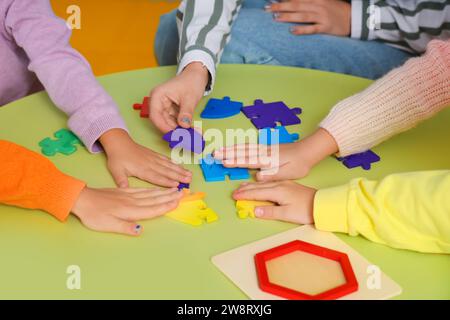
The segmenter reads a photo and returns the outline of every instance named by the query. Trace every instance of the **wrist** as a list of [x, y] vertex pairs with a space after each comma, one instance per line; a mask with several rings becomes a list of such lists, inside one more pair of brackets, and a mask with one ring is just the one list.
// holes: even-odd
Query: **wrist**
[[134, 143], [130, 136], [125, 130], [121, 129], [111, 129], [102, 135], [99, 140], [104, 149], [107, 154], [113, 153], [113, 152], [122, 150], [126, 145]]
[[182, 73], [191, 76], [198, 78], [196, 81], [200, 81], [198, 82], [201, 83], [202, 87], [207, 87], [210, 81], [211, 76], [208, 70], [202, 62], [193, 62], [186, 66]]
[[314, 133], [298, 143], [298, 148], [299, 152], [302, 156], [302, 160], [311, 168], [319, 163], [326, 158], [334, 154], [336, 154], [339, 150], [338, 146], [333, 136], [324, 129], [320, 128]]
[[317, 189], [311, 188], [311, 193], [310, 198], [309, 209], [308, 214], [309, 214], [308, 218], [310, 219], [311, 223], [311, 224], [315, 224], [314, 211], [314, 207], [316, 195], [318, 191]]
[[72, 209], [71, 208], [71, 213], [76, 216], [80, 219], [82, 220], [83, 218], [83, 213], [85, 213], [86, 204], [89, 200], [91, 192], [93, 191], [88, 187], [86, 186], [80, 193]]

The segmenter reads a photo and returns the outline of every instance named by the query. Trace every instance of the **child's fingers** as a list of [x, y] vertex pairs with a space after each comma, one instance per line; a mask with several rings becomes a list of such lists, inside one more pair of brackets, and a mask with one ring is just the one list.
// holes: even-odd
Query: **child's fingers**
[[265, 188], [273, 188], [278, 186], [280, 184], [277, 182], [258, 182], [254, 183], [249, 183], [241, 185], [236, 191], [235, 189], [235, 193], [240, 193], [240, 192], [253, 190]]
[[82, 222], [86, 225], [85, 226], [92, 230], [101, 232], [114, 233], [122, 234], [132, 236], [139, 236], [142, 231], [142, 226], [136, 223], [137, 222], [126, 221], [113, 216], [105, 216], [99, 221], [91, 224]]
[[192, 173], [189, 171], [178, 165], [173, 163], [169, 160], [159, 160], [158, 162], [166, 171], [166, 172], [171, 174], [173, 176], [170, 176], [172, 179], [188, 183], [189, 182], [190, 182], [192, 177]]
[[173, 201], [177, 201], [177, 202], [183, 197], [183, 193], [177, 191], [161, 195], [157, 197], [149, 196], [151, 197], [142, 198], [137, 201], [138, 206], [155, 206], [162, 205], [166, 203], [169, 203]]
[[317, 8], [317, 4], [309, 0], [305, 0], [303, 1], [291, 1], [276, 3], [274, 3], [265, 7], [266, 12], [287, 12], [308, 11], [315, 11]]
[[277, 21], [282, 22], [305, 23], [313, 23], [318, 22], [320, 17], [319, 17], [317, 13], [311, 12], [296, 12], [294, 13], [275, 13], [273, 18]]
[[170, 168], [170, 167], [162, 165], [161, 167], [157, 169], [158, 173], [163, 177], [169, 180], [177, 182], [177, 186], [179, 182], [187, 183], [190, 183], [192, 179], [191, 175], [186, 174], [177, 172]]
[[177, 122], [177, 118], [173, 114], [169, 113], [171, 111], [167, 110], [164, 113], [163, 111], [163, 116], [166, 123], [166, 124], [172, 128], [172, 130], [176, 128], [178, 126]]
[[180, 182], [169, 178], [165, 176], [165, 174], [164, 170], [144, 170], [144, 171], [140, 173], [137, 177], [138, 178], [145, 181], [164, 187], [177, 187], [179, 183]]
[[295, 35], [302, 35], [313, 34], [322, 33], [326, 30], [323, 29], [323, 25], [319, 24], [314, 24], [312, 25], [308, 25], [294, 26], [290, 28], [290, 32]]
[[256, 217], [261, 219], [274, 220], [284, 220], [285, 222], [285, 213], [286, 207], [280, 206], [265, 206], [263, 207], [256, 207], [254, 211]]
[[161, 196], [168, 195], [166, 194], [178, 193], [178, 189], [174, 187], [174, 188], [167, 189], [163, 188], [159, 188], [145, 189], [138, 192], [132, 194], [133, 198], [138, 199], [148, 198], [150, 197], [155, 198]]
[[196, 99], [195, 98], [188, 95], [188, 96], [183, 97], [183, 98], [180, 104], [180, 110], [178, 118], [178, 123], [181, 127], [186, 128], [190, 128], [192, 124], [192, 120], [195, 107], [197, 103]]
[[[180, 174], [181, 175], [188, 177], [192, 177], [192, 173], [188, 170], [184, 168], [180, 165], [179, 164], [175, 164], [171, 159], [165, 156], [158, 154], [158, 158], [157, 162], [169, 170], [171, 170]], [[151, 159], [152, 162], [155, 159]]]
[[245, 157], [241, 158], [227, 160], [225, 160], [222, 162], [225, 168], [234, 168], [238, 167], [242, 168], [257, 169], [268, 168], [271, 166], [270, 162], [265, 159], [261, 159], [258, 157]]
[[149, 116], [154, 125], [163, 132], [168, 132], [174, 129], [176, 125], [172, 125], [171, 123], [166, 121], [165, 116], [166, 118], [166, 110], [171, 107], [172, 102], [162, 93], [156, 88], [155, 91], [151, 93], [149, 105], [150, 104], [149, 110], [150, 116]]
[[179, 204], [179, 200], [172, 200], [174, 201], [165, 202], [160, 204], [154, 205], [150, 205], [138, 207], [132, 211], [129, 215], [129, 219], [138, 220], [145, 220], [154, 218], [165, 214], [177, 208], [178, 204]]
[[279, 167], [267, 169], [268, 170], [263, 170], [257, 173], [256, 176], [256, 180], [260, 182], [270, 182], [275, 181], [290, 180], [292, 174], [290, 169], [289, 171], [289, 167], [286, 164]]
[[253, 189], [243, 190], [238, 190], [233, 194], [234, 200], [247, 200], [264, 201], [268, 201], [278, 203], [281, 201], [279, 192], [277, 192], [277, 186], [273, 187], [262, 187], [264, 186]]
[[111, 167], [110, 170], [112, 177], [116, 184], [119, 188], [128, 188], [129, 186], [128, 177], [127, 173], [124, 169], [123, 167]]
[[216, 159], [221, 160], [235, 157], [239, 154], [253, 154], [258, 153], [259, 145], [255, 144], [238, 144], [233, 146], [225, 147], [221, 148], [215, 151], [214, 150], [213, 157]]

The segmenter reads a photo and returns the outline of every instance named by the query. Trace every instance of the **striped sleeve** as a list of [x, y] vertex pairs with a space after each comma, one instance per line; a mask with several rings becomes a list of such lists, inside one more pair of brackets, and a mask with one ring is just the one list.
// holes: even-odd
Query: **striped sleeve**
[[206, 90], [206, 95], [210, 92], [215, 81], [216, 73], [216, 68], [220, 60], [224, 47], [229, 40], [231, 27], [241, 7], [242, 0], [183, 0], [178, 11], [177, 18], [180, 40], [180, 44], [178, 56], [179, 65], [178, 74], [189, 64], [193, 62], [201, 62], [208, 70], [211, 76], [211, 81]]
[[446, 40], [450, 38], [450, 0], [352, 0], [352, 24], [351, 37], [364, 40], [376, 40], [385, 42], [387, 44], [412, 53], [420, 54], [425, 51], [428, 43], [434, 39]]

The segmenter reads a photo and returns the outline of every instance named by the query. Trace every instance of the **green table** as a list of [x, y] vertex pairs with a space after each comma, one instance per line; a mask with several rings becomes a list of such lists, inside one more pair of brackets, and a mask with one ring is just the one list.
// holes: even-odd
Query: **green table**
[[[145, 232], [140, 238], [128, 238], [123, 236], [90, 232], [72, 217], [64, 225], [45, 213], [0, 206], [0, 298], [74, 298], [241, 299], [247, 298], [210, 263], [210, 258], [219, 253], [295, 227], [294, 225], [280, 222], [238, 219], [230, 194], [240, 182], [205, 183], [198, 165], [189, 167], [194, 172], [193, 191], [207, 191], [207, 203], [221, 216], [218, 222], [198, 228], [185, 225], [164, 217], [144, 222]], [[284, 100], [291, 107], [303, 107], [302, 124], [289, 129], [304, 136], [312, 132], [331, 107], [340, 100], [367, 87], [371, 81], [353, 77], [302, 69], [255, 66], [220, 66], [214, 97], [228, 96], [249, 104], [256, 98], [272, 101]], [[420, 170], [449, 168], [450, 160], [449, 136], [450, 110], [446, 110], [434, 119], [407, 133], [402, 134], [374, 149], [383, 159], [369, 172], [360, 169], [348, 170], [331, 157], [321, 164], [302, 182], [315, 187], [327, 187], [344, 183], [355, 177], [380, 178], [390, 173]], [[404, 292], [399, 298], [412, 299], [450, 298], [450, 256], [423, 254], [393, 249], [370, 242], [362, 238], [339, 235], [342, 239], [379, 267], [402, 286]], [[141, 143], [167, 155], [170, 151], [161, 135], [132, 109], [132, 104], [141, 100], [151, 88], [174, 75], [175, 68], [158, 68], [116, 74], [100, 78], [101, 82], [117, 102], [134, 138]], [[40, 93], [0, 108], [0, 138], [15, 142], [38, 152], [38, 142], [66, 125], [66, 117], [54, 107], [45, 93]], [[63, 171], [88, 182], [91, 187], [113, 187], [114, 183], [106, 168], [104, 154], [92, 155], [82, 149], [70, 156], [58, 155], [50, 159]], [[241, 114], [230, 119], [204, 121], [203, 128], [252, 128], [251, 123]], [[68, 265], [78, 265], [81, 269], [81, 290], [68, 290], [66, 286]], [[146, 184], [133, 180], [134, 187]], [[206, 102], [205, 98], [197, 112], [201, 111]]]

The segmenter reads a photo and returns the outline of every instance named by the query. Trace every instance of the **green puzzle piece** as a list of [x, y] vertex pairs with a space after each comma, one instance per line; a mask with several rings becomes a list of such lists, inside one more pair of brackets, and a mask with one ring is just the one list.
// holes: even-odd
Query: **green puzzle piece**
[[57, 152], [65, 155], [69, 155], [77, 151], [75, 144], [83, 145], [77, 136], [70, 131], [66, 129], [62, 129], [58, 131], [53, 135], [58, 139], [54, 140], [47, 138], [38, 143], [41, 148], [42, 148], [41, 152], [47, 156], [54, 156]]

